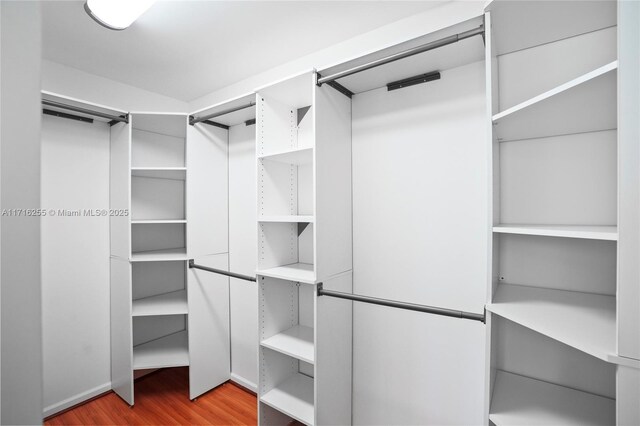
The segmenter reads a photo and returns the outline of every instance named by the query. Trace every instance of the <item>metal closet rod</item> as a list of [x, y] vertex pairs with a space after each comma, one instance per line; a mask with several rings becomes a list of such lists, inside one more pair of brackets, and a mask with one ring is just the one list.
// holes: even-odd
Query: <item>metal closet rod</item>
[[218, 112], [214, 113], [204, 116], [199, 117], [193, 116], [189, 116], [189, 124], [192, 125], [205, 121], [209, 120], [213, 118], [228, 114], [234, 112], [254, 106], [256, 103], [252, 101], [247, 104]]
[[244, 280], [249, 281], [256, 282], [256, 278], [249, 276], [232, 272], [222, 270], [201, 265], [195, 264], [194, 260], [190, 259], [188, 263], [188, 268], [198, 269], [214, 273]]
[[385, 306], [426, 313], [444, 316], [477, 321], [485, 323], [485, 314], [479, 314], [470, 312], [454, 310], [443, 308], [417, 304], [403, 302], [366, 296], [324, 289], [321, 282], [317, 288], [317, 296], [326, 296], [355, 301]]
[[43, 99], [42, 104], [46, 106], [54, 107], [68, 110], [111, 120], [117, 122], [121, 122], [128, 123], [128, 113], [121, 116], [109, 114], [97, 111], [75, 106], [69, 105], [62, 103], [45, 99]]
[[419, 46], [358, 66], [330, 75], [324, 77], [318, 78], [317, 85], [320, 86], [323, 84], [332, 82], [338, 79], [345, 77], [386, 64], [428, 51], [432, 50], [478, 35], [484, 35], [484, 24], [477, 28], [456, 34]]

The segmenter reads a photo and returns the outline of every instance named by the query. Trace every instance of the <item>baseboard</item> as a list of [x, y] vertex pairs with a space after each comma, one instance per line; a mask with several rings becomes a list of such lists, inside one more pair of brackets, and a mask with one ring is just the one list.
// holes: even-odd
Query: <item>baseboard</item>
[[233, 373], [231, 373], [230, 378], [231, 381], [255, 393], [257, 393], [257, 386], [256, 384], [241, 377]]
[[82, 403], [90, 399], [110, 391], [111, 389], [111, 381], [76, 395], [44, 408], [43, 413], [43, 418], [46, 418], [74, 406]]

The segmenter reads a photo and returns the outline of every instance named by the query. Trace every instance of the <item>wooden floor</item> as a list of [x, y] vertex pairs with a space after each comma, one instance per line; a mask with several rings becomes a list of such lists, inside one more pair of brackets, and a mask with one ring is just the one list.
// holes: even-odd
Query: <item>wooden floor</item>
[[172, 368], [158, 371], [140, 379], [135, 382], [135, 406], [131, 408], [114, 393], [110, 393], [46, 420], [45, 425], [168, 425], [174, 424], [187, 425], [255, 425], [257, 421], [257, 406], [256, 397], [247, 391], [231, 383], [227, 383], [211, 391], [192, 402], [188, 396], [188, 368]]

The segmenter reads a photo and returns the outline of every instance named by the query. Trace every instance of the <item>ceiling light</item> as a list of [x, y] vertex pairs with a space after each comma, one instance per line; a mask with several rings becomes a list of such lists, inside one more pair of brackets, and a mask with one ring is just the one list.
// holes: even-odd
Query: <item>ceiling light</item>
[[127, 28], [154, 4], [156, 0], [87, 0], [84, 6], [86, 12], [99, 24], [113, 30], [123, 30]]

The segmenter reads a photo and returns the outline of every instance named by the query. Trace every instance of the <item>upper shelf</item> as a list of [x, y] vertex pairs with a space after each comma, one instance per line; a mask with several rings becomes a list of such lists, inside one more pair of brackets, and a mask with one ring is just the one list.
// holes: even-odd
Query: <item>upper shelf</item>
[[499, 113], [493, 116], [493, 121], [498, 140], [516, 140], [594, 131], [615, 129], [617, 125], [616, 117], [617, 75], [618, 62], [614, 61]]
[[299, 325], [288, 329], [281, 333], [266, 339], [261, 342], [261, 346], [265, 347], [306, 362], [312, 364], [314, 363], [314, 332], [313, 328]]
[[286, 265], [256, 271], [256, 275], [303, 283], [312, 284], [317, 284], [314, 266], [315, 265], [302, 263], [296, 263], [292, 264]]
[[186, 167], [132, 167], [131, 172], [132, 176], [139, 177], [153, 178], [164, 179], [181, 180], [185, 180], [186, 176]]
[[615, 400], [595, 395], [502, 371], [498, 371], [496, 378], [491, 404], [489, 420], [497, 426], [534, 425], [597, 426], [615, 424]]
[[173, 249], [168, 249], [148, 251], [139, 252], [135, 252], [131, 254], [131, 262], [169, 261], [183, 261], [188, 260], [185, 248], [177, 248]]
[[314, 216], [310, 215], [284, 215], [282, 216], [260, 216], [258, 219], [259, 222], [272, 223], [314, 223]]
[[493, 232], [497, 233], [501, 233], [542, 236], [573, 238], [603, 240], [609, 240], [614, 241], [618, 239], [617, 226], [591, 226], [569, 225], [531, 225], [501, 224], [493, 227]]
[[267, 161], [272, 161], [289, 164], [298, 165], [307, 164], [311, 164], [313, 160], [313, 148], [308, 147], [306, 148], [299, 148], [263, 155], [258, 157], [259, 159]]
[[605, 361], [609, 361], [609, 355], [616, 351], [616, 301], [614, 296], [610, 296], [505, 284], [499, 284], [492, 302], [485, 307], [488, 311], [596, 357]]

